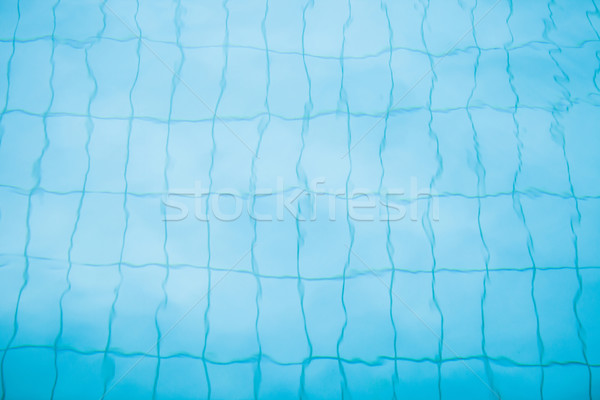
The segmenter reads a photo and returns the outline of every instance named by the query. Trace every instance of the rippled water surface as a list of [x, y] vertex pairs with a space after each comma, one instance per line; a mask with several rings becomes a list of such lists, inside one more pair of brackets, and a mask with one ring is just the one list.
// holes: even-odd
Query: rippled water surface
[[419, 0], [210, 1], [200, 0], [3, 0], [0, 5], [0, 399], [242, 399], [255, 398], [600, 399], [600, 14], [597, 1]]

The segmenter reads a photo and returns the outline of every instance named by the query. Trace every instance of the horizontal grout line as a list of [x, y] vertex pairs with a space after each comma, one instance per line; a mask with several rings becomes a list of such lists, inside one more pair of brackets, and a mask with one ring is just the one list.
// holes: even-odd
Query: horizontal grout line
[[[46, 119], [57, 118], [77, 118], [107, 121], [115, 121], [128, 122], [132, 120], [148, 122], [165, 125], [174, 124], [212, 123], [212, 114], [202, 118], [189, 119], [175, 118], [161, 118], [143, 115], [106, 116], [55, 111], [41, 112], [35, 112], [19, 108], [7, 108], [6, 111], [0, 112], [0, 116], [14, 114], [19, 114]], [[232, 123], [239, 122], [251, 122], [267, 116], [289, 122], [301, 122], [306, 120], [306, 116], [288, 116], [266, 111], [246, 116], [218, 116], [219, 120]], [[465, 106], [444, 108], [431, 108], [431, 112], [441, 114], [463, 111], [494, 111], [514, 115], [515, 105], [508, 105], [504, 107], [487, 104]], [[356, 118], [368, 118], [381, 119], [387, 115], [387, 110], [380, 113], [350, 112], [343, 110], [327, 110], [320, 112], [315, 112], [310, 115], [311, 120], [333, 116], [349, 115]], [[425, 105], [410, 107], [400, 107], [390, 108], [389, 117], [414, 113], [421, 111], [429, 113], [430, 108]], [[549, 107], [541, 105], [531, 105], [519, 104], [516, 110], [538, 111], [555, 112], [557, 107]], [[593, 107], [600, 107], [600, 99], [595, 103], [588, 99], [572, 98], [574, 105], [583, 104]], [[165, 114], [169, 110], [165, 109]]]
[[[485, 357], [481, 355], [461, 357], [445, 357], [441, 359], [429, 357], [415, 358], [405, 357], [379, 356], [372, 362], [357, 358], [346, 358], [334, 356], [313, 356], [296, 362], [281, 362], [266, 354], [261, 354], [262, 358], [281, 366], [296, 366], [315, 361], [336, 361], [340, 360], [348, 364], [357, 364], [369, 366], [379, 366], [387, 362], [399, 361], [404, 362], [440, 364], [467, 361], [479, 361], [488, 360], [500, 366], [506, 366], [528, 368], [567, 366], [588, 366], [599, 369], [600, 364], [588, 364], [578, 361], [551, 361], [541, 364], [534, 364], [518, 362], [507, 357]], [[37, 350], [46, 350], [75, 353], [79, 355], [88, 356], [103, 355], [105, 352], [114, 356], [128, 358], [135, 358], [139, 357], [164, 360], [182, 358], [201, 360], [214, 365], [227, 365], [253, 363], [257, 361], [257, 357], [248, 357], [243, 359], [227, 361], [218, 361], [183, 352], [159, 356], [141, 352], [122, 352], [116, 349], [102, 350], [82, 350], [68, 346], [59, 346], [55, 347], [50, 345], [21, 345], [8, 348], [0, 348], [0, 351]]]
[[[353, 196], [344, 196], [344, 193], [336, 192], [316, 191], [298, 186], [293, 186], [280, 191], [274, 190], [269, 193], [256, 193], [255, 196], [259, 198], [270, 197], [285, 194], [293, 194], [300, 191], [304, 194], [335, 197], [341, 200], [364, 200], [364, 196], [384, 197], [388, 196], [392, 197], [395, 203], [411, 203], [417, 201], [427, 201], [432, 198], [459, 198], [470, 200], [509, 197], [517, 195], [533, 198], [544, 196], [555, 197], [565, 200], [577, 199], [582, 201], [589, 200], [600, 200], [600, 195], [590, 195], [574, 196], [567, 192], [563, 193], [550, 192], [535, 188], [531, 188], [523, 190], [502, 192], [479, 195], [470, 195], [462, 193], [444, 192], [429, 194], [421, 194], [417, 198], [405, 197], [395, 193], [355, 192]], [[43, 193], [60, 196], [79, 195], [83, 192], [87, 195], [127, 196], [145, 198], [163, 197], [167, 195], [194, 199], [195, 195], [191, 189], [174, 189], [170, 192], [148, 192], [144, 193], [128, 191], [124, 192], [113, 191], [81, 190], [59, 191], [47, 189], [42, 187], [35, 188], [35, 192], [25, 188], [12, 185], [0, 184], [0, 190], [5, 189], [19, 195], [28, 197], [31, 193]], [[201, 196], [222, 196], [226, 195], [240, 199], [250, 199], [254, 197], [249, 193], [233, 193], [224, 190], [218, 191], [207, 193], [202, 193]]]
[[[10, 44], [14, 43], [23, 44], [33, 43], [41, 41], [49, 41], [74, 48], [83, 48], [93, 44], [97, 44], [99, 40], [104, 40], [121, 43], [137, 42], [140, 38], [147, 42], [160, 45], [174, 46], [178, 49], [188, 50], [221, 49], [225, 46], [218, 44], [181, 44], [173, 41], [153, 39], [145, 36], [129, 36], [121, 38], [106, 36], [91, 36], [83, 40], [49, 35], [43, 35], [38, 37], [22, 38], [0, 38], [0, 43]], [[530, 40], [517, 45], [512, 45], [505, 47], [482, 47], [471, 45], [455, 48], [449, 53], [431, 53], [423, 49], [400, 46], [392, 46], [392, 52], [404, 51], [435, 58], [441, 58], [451, 55], [474, 51], [490, 52], [495, 51], [514, 51], [539, 47], [547, 47], [572, 50], [583, 49], [587, 45], [600, 43], [597, 39], [586, 39], [576, 44], [556, 46], [555, 42], [539, 40]], [[251, 50], [262, 53], [305, 57], [328, 60], [339, 62], [340, 58], [339, 54], [332, 55], [309, 53], [298, 51], [281, 50], [248, 45], [228, 44], [228, 49], [238, 49]], [[389, 58], [390, 48], [385, 46], [379, 50], [365, 55], [344, 55], [343, 60], [362, 60], [384, 56]]]
[[[503, 272], [529, 272], [534, 270], [538, 271], [585, 270], [600, 270], [600, 265], [588, 265], [586, 266], [554, 266], [490, 267], [486, 270], [485, 266], [479, 267], [436, 267], [436, 273], [456, 273], [460, 274], [485, 273], [493, 274]], [[230, 272], [236, 274], [251, 275], [262, 279], [316, 281], [337, 281], [343, 279], [343, 275], [333, 275], [318, 277], [291, 275], [274, 275], [255, 273], [251, 270], [236, 269]], [[406, 266], [392, 268], [371, 269], [359, 270], [352, 268], [346, 275], [346, 279], [352, 279], [370, 275], [374, 272], [381, 274], [396, 272], [418, 275], [420, 274], [431, 275], [432, 271], [429, 265], [426, 269], [412, 269]], [[72, 262], [72, 265], [93, 268], [107, 268], [123, 266], [134, 269], [153, 268], [167, 268], [166, 263], [153, 263], [135, 264], [130, 262], [93, 264], [82, 262]], [[168, 265], [169, 269], [209, 270], [206, 265], [198, 265], [177, 263]], [[68, 260], [42, 256], [28, 255], [27, 259], [65, 264], [69, 264]], [[21, 259], [25, 257], [21, 254], [0, 254], [0, 259], [7, 258]], [[210, 271], [228, 272], [231, 268], [211, 266]], [[9, 264], [0, 262], [0, 271]], [[289, 264], [296, 264], [295, 260]]]

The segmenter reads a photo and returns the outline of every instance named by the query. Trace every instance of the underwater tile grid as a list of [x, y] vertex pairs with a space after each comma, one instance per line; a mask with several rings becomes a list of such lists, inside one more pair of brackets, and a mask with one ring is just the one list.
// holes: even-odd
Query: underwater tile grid
[[1, 0], [0, 5], [0, 399], [600, 399], [600, 12], [597, 0], [313, 0], [305, 1], [109, 0]]

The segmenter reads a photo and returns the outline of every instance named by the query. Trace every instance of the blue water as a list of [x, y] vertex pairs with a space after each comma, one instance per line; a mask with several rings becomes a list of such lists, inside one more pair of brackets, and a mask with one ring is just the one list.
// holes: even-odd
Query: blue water
[[285, 399], [289, 398], [524, 399], [600, 399], [600, 14], [597, 1], [428, 0], [424, 1], [309, 0], [297, 1], [3, 0], [0, 5], [0, 399]]

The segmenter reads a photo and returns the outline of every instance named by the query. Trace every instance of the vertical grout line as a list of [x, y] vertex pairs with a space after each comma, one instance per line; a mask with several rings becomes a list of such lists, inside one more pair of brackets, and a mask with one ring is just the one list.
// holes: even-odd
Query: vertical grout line
[[[18, 332], [18, 314], [23, 294], [29, 282], [29, 269], [30, 265], [29, 248], [31, 240], [31, 223], [32, 197], [39, 191], [41, 182], [41, 164], [44, 156], [49, 146], [48, 127], [48, 119], [54, 100], [55, 95], [53, 82], [55, 70], [55, 64], [54, 57], [56, 45], [55, 35], [56, 25], [55, 9], [60, 0], [57, 0], [53, 7], [53, 20], [52, 43], [50, 59], [51, 70], [49, 79], [50, 99], [47, 108], [42, 116], [44, 136], [44, 145], [39, 156], [33, 164], [33, 174], [36, 179], [35, 183], [28, 194], [28, 199], [26, 221], [26, 237], [23, 256], [25, 261], [23, 273], [23, 283], [18, 293], [13, 323], [13, 331], [1, 358], [0, 363], [1, 388], [2, 392], [1, 397], [2, 400], [6, 399], [6, 392], [4, 370], [7, 352], [13, 344]], [[17, 2], [18, 18], [13, 37], [13, 51], [9, 63], [11, 65], [15, 50], [16, 33], [20, 22], [20, 2]], [[7, 87], [7, 102], [5, 108], [8, 103], [8, 98], [9, 92]]]
[[[578, 310], [578, 305], [582, 295], [583, 289], [583, 281], [579, 267], [579, 257], [578, 236], [576, 230], [575, 225], [580, 226], [581, 222], [581, 214], [578, 200], [576, 196], [572, 180], [570, 164], [567, 154], [565, 130], [559, 119], [559, 115], [563, 112], [561, 105], [554, 106], [552, 112], [553, 121], [550, 130], [551, 134], [554, 138], [558, 139], [561, 145], [563, 158], [565, 164], [571, 198], [573, 199], [575, 215], [572, 215], [570, 219], [570, 227], [573, 243], [575, 272], [578, 286], [572, 305], [576, 323], [577, 336], [581, 346], [582, 355], [588, 374], [588, 396], [590, 400], [592, 399], [592, 372], [587, 353], [587, 345], [585, 341], [585, 330], [581, 321]], [[553, 17], [552, 6], [555, 0], [550, 0], [548, 4], [549, 20], [545, 22], [544, 37], [548, 42], [554, 44], [555, 49], [549, 49], [548, 54], [560, 72], [560, 75], [554, 75], [554, 80], [560, 88], [566, 104], [563, 111], [567, 112], [574, 106], [571, 94], [566, 83], [569, 83], [569, 77], [560, 65], [554, 54], [556, 52], [561, 53], [562, 51], [559, 45], [549, 37], [550, 28], [556, 29], [556, 25]]]
[[[432, 200], [431, 195], [427, 203], [427, 208], [425, 213], [422, 218], [422, 226], [430, 245], [430, 252], [432, 259], [432, 267], [431, 271], [432, 281], [431, 286], [433, 303], [440, 317], [440, 337], [438, 343], [438, 353], [436, 360], [438, 379], [437, 385], [438, 393], [438, 399], [442, 398], [441, 375], [444, 335], [444, 317], [442, 311], [438, 302], [435, 289], [436, 279], [435, 273], [437, 265], [437, 260], [435, 254], [435, 248], [436, 242], [435, 235], [430, 218]], [[428, 128], [429, 137], [434, 141], [436, 148], [436, 154], [437, 168], [435, 173], [430, 180], [429, 191], [432, 192], [436, 182], [439, 178], [443, 170], [443, 160], [441, 156], [439, 139], [432, 127], [434, 117], [432, 107], [432, 96], [437, 79], [437, 75], [435, 71], [435, 64], [428, 48], [425, 36], [425, 24], [431, 0], [427, 0], [427, 4], [424, 8], [423, 18], [421, 24], [421, 35], [423, 44], [429, 59], [432, 76], [431, 84], [427, 106], [429, 115]]]
[[[586, 12], [586, 17], [590, 26], [596, 35], [598, 41], [600, 41], [600, 34], [592, 22], [590, 18], [590, 14], [596, 14], [600, 19], [600, 10], [597, 5], [595, 0], [591, 0], [595, 10], [593, 13], [589, 11]], [[598, 68], [594, 72], [592, 82], [597, 92], [600, 92], [599, 80], [600, 74], [600, 50], [595, 52], [598, 63]], [[600, 93], [594, 93], [597, 95]]]
[[[394, 361], [394, 373], [392, 377], [392, 382], [393, 398], [397, 400], [397, 392], [399, 383], [397, 342], [398, 334], [397, 328], [394, 320], [393, 313], [394, 306], [393, 301], [394, 296], [393, 291], [395, 277], [394, 248], [391, 238], [390, 210], [386, 203], [387, 216], [386, 227], [386, 249], [388, 261], [390, 263], [391, 273], [389, 291], [389, 313], [391, 325], [394, 333], [393, 339]], [[381, 7], [385, 13], [389, 34], [388, 45], [389, 43], [389, 52], [388, 65], [390, 76], [390, 87], [388, 105], [385, 115], [383, 133], [379, 148], [379, 157], [381, 173], [378, 191], [381, 200], [385, 171], [383, 159], [383, 153], [386, 147], [390, 113], [394, 102], [393, 91], [394, 93], [394, 77], [392, 64], [393, 52], [393, 31], [389, 15], [387, 3], [382, 0]]]
[[[515, 127], [515, 138], [517, 142], [518, 166], [513, 179], [512, 195], [513, 201], [513, 207], [520, 218], [527, 235], [527, 245], [528, 253], [532, 267], [531, 296], [536, 322], [536, 338], [538, 350], [538, 355], [539, 367], [541, 376], [539, 393], [542, 400], [543, 400], [543, 390], [545, 374], [542, 361], [544, 352], [542, 339], [541, 338], [539, 317], [537, 303], [534, 292], [535, 290], [535, 283], [537, 268], [533, 252], [534, 248], [532, 234], [528, 226], [520, 198], [520, 194], [517, 189], [518, 180], [522, 170], [523, 163], [522, 159], [523, 145], [520, 135], [520, 126], [518, 121], [517, 114], [520, 104], [520, 100], [514, 84], [514, 76], [510, 68], [510, 49], [505, 44], [505, 49], [507, 60], [507, 65], [506, 69], [509, 79], [509, 84], [515, 97], [515, 102], [512, 115], [513, 123]], [[514, 44], [514, 36], [509, 24], [513, 13], [513, 1], [509, 0], [510, 11], [506, 19], [506, 23], [511, 37], [511, 45]]]
[[212, 387], [208, 370], [208, 365], [206, 356], [208, 339], [210, 331], [209, 317], [211, 301], [211, 285], [212, 279], [211, 256], [210, 222], [209, 211], [209, 199], [212, 193], [213, 179], [212, 175], [214, 167], [216, 149], [215, 128], [218, 110], [226, 88], [226, 75], [228, 64], [229, 34], [229, 9], [227, 5], [228, 0], [223, 0], [222, 5], [225, 12], [225, 28], [223, 50], [224, 62], [220, 82], [220, 92], [215, 106], [215, 110], [212, 118], [211, 133], [212, 146], [211, 151], [211, 160], [208, 174], [209, 176], [209, 186], [205, 204], [207, 233], [207, 247], [208, 251], [207, 266], [208, 281], [207, 285], [207, 305], [204, 317], [205, 330], [204, 343], [202, 353], [202, 357], [207, 385], [207, 398], [210, 399], [212, 394]]
[[[181, 0], [175, 0], [174, 22], [176, 39], [176, 44], [179, 51], [179, 62], [177, 63], [176, 72], [172, 77], [171, 84], [171, 89], [167, 122], [167, 130], [165, 146], [165, 163], [163, 171], [163, 175], [165, 191], [165, 196], [168, 196], [170, 190], [168, 178], [168, 172], [170, 164], [170, 160], [169, 147], [171, 134], [174, 97], [181, 74], [185, 56], [183, 48], [180, 41], [181, 37]], [[165, 205], [161, 203], [161, 207], [163, 212], [164, 229], [163, 252], [165, 259], [165, 276], [161, 285], [163, 296], [163, 302], [158, 305], [155, 314], [155, 325], [157, 336], [156, 348], [157, 354], [157, 361], [154, 380], [153, 384], [152, 399], [156, 399], [160, 374], [161, 360], [161, 347], [162, 333], [159, 322], [159, 314], [161, 310], [166, 310], [168, 302], [168, 294], [167, 287], [170, 274], [170, 261], [167, 247], [168, 239], [168, 223]]]
[[[16, 36], [20, 23], [21, 19], [20, 0], [17, 0], [16, 4], [17, 12], [17, 19], [13, 33], [12, 42], [12, 46], [11, 53], [8, 59], [6, 75], [7, 83], [5, 100], [5, 104], [3, 109], [0, 115], [0, 147], [2, 144], [3, 137], [4, 135], [4, 131], [2, 123], [5, 115], [6, 115], [8, 110], [9, 96], [11, 84], [10, 76], [12, 71], [12, 64], [14, 56], [16, 49], [16, 43], [17, 41]], [[4, 393], [4, 380], [3, 376], [2, 371], [0, 371], [2, 386], [1, 384], [2, 393]]]
[[[76, 218], [71, 234], [67, 256], [68, 268], [66, 276], [66, 280], [67, 286], [61, 295], [59, 302], [60, 316], [59, 331], [54, 342], [54, 366], [56, 371], [50, 398], [54, 399], [59, 378], [58, 373], [58, 346], [62, 339], [64, 328], [64, 312], [63, 305], [65, 297], [70, 293], [72, 286], [70, 277], [73, 265], [72, 256], [74, 245], [74, 241], [81, 217], [81, 212], [85, 196], [89, 174], [91, 167], [91, 157], [89, 147], [94, 129], [95, 125], [91, 113], [91, 106], [97, 96], [98, 90], [98, 83], [90, 65], [89, 54], [89, 50], [100, 41], [106, 28], [106, 16], [103, 10], [103, 5], [107, 2], [105, 0], [99, 8], [103, 13], [103, 26], [96, 36], [95, 40], [89, 43], [87, 47], [84, 49], [85, 61], [88, 77], [93, 82], [93, 90], [89, 98], [87, 106], [87, 113], [86, 130], [87, 134], [85, 148], [87, 164], [77, 209]], [[56, 5], [58, 8], [59, 0]]]
[[[254, 156], [252, 159], [251, 172], [250, 193], [252, 196], [251, 209], [255, 210], [257, 181], [256, 168], [256, 162], [259, 156], [261, 146], [264, 134], [270, 123], [271, 119], [271, 113], [268, 99], [271, 79], [270, 74], [270, 63], [268, 42], [266, 28], [266, 24], [269, 8], [269, 1], [266, 0], [264, 17], [261, 23], [261, 31], [265, 45], [266, 67], [266, 74], [265, 107], [267, 111], [267, 120], [260, 120], [258, 128], [259, 138]], [[259, 270], [255, 255], [255, 249], [258, 236], [257, 233], [257, 218], [253, 218], [253, 236], [251, 246], [251, 260], [252, 272], [256, 280], [257, 290], [255, 299], [256, 307], [255, 329], [258, 348], [257, 362], [254, 374], [253, 385], [253, 392], [255, 400], [259, 397], [262, 374], [261, 365], [263, 354], [259, 331], [260, 309], [260, 302], [262, 295], [262, 288]]]
[[114, 377], [114, 361], [110, 359], [109, 355], [112, 338], [112, 329], [116, 313], [116, 305], [119, 299], [120, 290], [124, 279], [122, 268], [123, 264], [123, 257], [125, 246], [125, 242], [129, 225], [128, 192], [128, 182], [127, 175], [130, 157], [130, 144], [135, 112], [133, 100], [133, 93], [138, 81], [140, 71], [141, 55], [142, 35], [138, 20], [140, 2], [136, 0], [136, 10], [134, 16], [135, 23], [139, 34], [137, 41], [136, 55], [137, 59], [136, 74], [129, 92], [129, 96], [130, 114], [128, 120], [128, 125], [126, 149], [126, 157], [123, 174], [124, 184], [123, 208], [124, 214], [124, 227], [118, 265], [119, 281], [114, 291], [115, 295], [111, 308], [109, 318], [107, 342], [103, 354], [103, 367], [104, 375], [103, 393], [101, 399], [104, 399], [107, 393], [109, 383]]
[[473, 118], [471, 110], [471, 104], [477, 85], [477, 76], [482, 52], [477, 39], [475, 21], [475, 11], [478, 6], [478, 0], [475, 0], [473, 7], [471, 9], [470, 16], [472, 28], [472, 34], [475, 46], [477, 50], [476, 59], [473, 72], [473, 86], [467, 101], [466, 110], [473, 134], [473, 141], [476, 158], [476, 164], [474, 168], [477, 178], [477, 222], [479, 235], [484, 251], [485, 273], [482, 284], [483, 289], [482, 293], [480, 306], [481, 328], [481, 348], [485, 372], [491, 389], [499, 397], [498, 391], [495, 387], [494, 382], [493, 373], [486, 347], [485, 328], [485, 304], [487, 292], [487, 284], [490, 278], [489, 270], [490, 256], [490, 251], [484, 236], [481, 221], [481, 199], [486, 193], [485, 185], [486, 179], [486, 169], [481, 159], [479, 137]]
[[348, 134], [347, 145], [349, 168], [345, 186], [346, 219], [349, 231], [350, 241], [348, 248], [347, 258], [343, 268], [341, 302], [344, 314], [344, 323], [339, 337], [337, 343], [337, 353], [338, 367], [342, 378], [341, 387], [341, 397], [345, 399], [348, 392], [348, 383], [340, 350], [348, 323], [348, 315], [345, 301], [346, 279], [347, 270], [350, 263], [352, 250], [355, 238], [355, 228], [350, 219], [349, 210], [349, 184], [352, 172], [352, 163], [351, 146], [352, 140], [350, 120], [351, 121], [350, 109], [346, 91], [344, 87], [344, 55], [347, 30], [352, 20], [352, 15], [351, 0], [348, 0], [348, 17], [343, 26], [343, 36], [340, 57], [341, 80], [338, 104], [338, 112], [345, 106], [347, 121], [347, 128]]
[[[592, 93], [597, 96], [600, 95], [600, 88], [599, 84], [600, 80], [600, 50], [595, 52], [595, 53], [598, 66], [595, 70], [593, 75], [592, 82], [597, 93]], [[597, 5], [595, 0], [591, 0], [594, 7], [594, 12], [586, 11], [586, 17], [590, 26], [594, 32], [596, 36], [598, 41], [600, 41], [600, 34], [592, 22], [590, 18], [590, 14], [596, 14], [599, 19], [600, 17], [600, 10]]]
[[[1, 400], [6, 399], [6, 385], [4, 373], [4, 367], [6, 360], [6, 354], [14, 342], [19, 328], [19, 308], [21, 304], [21, 299], [29, 281], [29, 245], [31, 241], [31, 209], [32, 203], [31, 198], [40, 187], [41, 179], [41, 163], [49, 144], [48, 137], [47, 120], [54, 98], [54, 89], [52, 82], [54, 75], [54, 49], [56, 45], [54, 38], [54, 28], [52, 34], [52, 52], [50, 58], [50, 62], [52, 69], [50, 75], [50, 87], [51, 97], [47, 108], [42, 117], [44, 128], [44, 145], [39, 156], [33, 165], [33, 174], [35, 175], [36, 181], [34, 185], [29, 192], [27, 198], [27, 205], [26, 228], [25, 245], [23, 251], [25, 262], [23, 270], [23, 282], [17, 296], [17, 302], [15, 306], [15, 313], [13, 321], [13, 331], [3, 352], [0, 361], [0, 388], [2, 391]], [[7, 74], [6, 103], [0, 119], [1, 124], [8, 107], [8, 99], [10, 88], [10, 74], [16, 47], [16, 37], [21, 19], [21, 3], [17, 0], [17, 21], [13, 35], [12, 52], [8, 62]], [[0, 130], [0, 145], [4, 133]]]
[[[312, 84], [306, 61], [305, 39], [306, 31], [306, 13], [309, 7], [314, 7], [314, 0], [308, 0], [303, 9], [302, 52], [302, 58], [308, 86], [308, 99], [304, 106], [304, 112], [300, 136], [301, 140], [301, 147], [298, 159], [296, 165], [296, 174], [299, 184], [302, 183], [303, 188], [308, 188], [308, 184], [306, 174], [302, 166], [302, 159], [305, 148], [305, 137], [308, 131], [313, 107], [312, 96]], [[299, 395], [300, 400], [305, 397], [305, 391], [306, 371], [313, 357], [313, 346], [308, 331], [307, 322], [304, 304], [304, 287], [300, 267], [300, 254], [304, 241], [303, 233], [300, 227], [300, 220], [299, 216], [301, 215], [300, 203], [298, 203], [298, 212], [295, 221], [297, 237], [296, 256], [297, 289], [300, 300], [300, 304], [303, 322], [304, 331], [308, 346], [309, 353], [307, 358], [303, 360], [302, 364], [300, 380]]]

